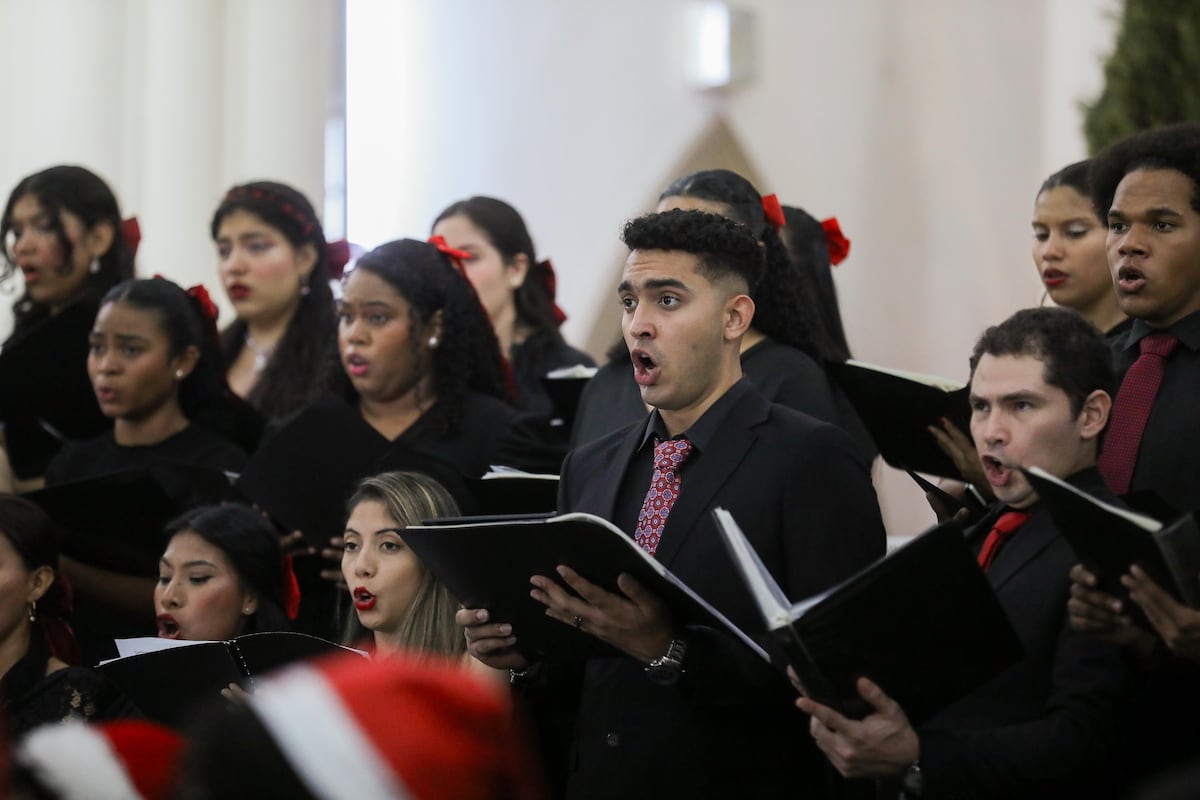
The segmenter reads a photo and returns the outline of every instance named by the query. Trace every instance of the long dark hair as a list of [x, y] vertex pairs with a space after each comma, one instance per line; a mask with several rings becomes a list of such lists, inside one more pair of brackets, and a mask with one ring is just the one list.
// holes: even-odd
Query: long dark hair
[[778, 341], [796, 348], [819, 360], [836, 360], [836, 352], [813, 321], [817, 318], [816, 293], [806, 276], [797, 269], [775, 228], [768, 222], [763, 207], [761, 194], [747, 179], [729, 170], [717, 169], [696, 172], [679, 178], [660, 194], [660, 201], [672, 197], [690, 197], [721, 204], [726, 216], [749, 227], [765, 248], [765, 270], [757, 286], [750, 289], [755, 303], [754, 327]]
[[[15, 204], [26, 196], [33, 196], [46, 214], [63, 255], [64, 263], [60, 270], [65, 273], [70, 270], [73, 247], [62, 224], [61, 214], [65, 211], [76, 215], [88, 231], [100, 224], [110, 224], [113, 231], [113, 241], [108, 250], [98, 259], [100, 269], [95, 273], [89, 273], [76, 300], [98, 300], [109, 288], [134, 276], [134, 248], [124, 239], [121, 214], [117, 200], [109, 186], [97, 175], [82, 166], [60, 165], [37, 172], [22, 179], [10, 193], [0, 225], [0, 236], [5, 242], [3, 264], [0, 268], [0, 283], [7, 281], [16, 271], [15, 259], [7, 243], [12, 230], [12, 215]], [[14, 336], [21, 334], [31, 326], [49, 316], [49, 308], [32, 300], [27, 291], [14, 304]]]
[[[300, 409], [320, 393], [336, 366], [336, 322], [330, 283], [331, 277], [327, 241], [312, 205], [300, 192], [282, 183], [260, 181], [235, 186], [229, 190], [214, 213], [210, 228], [212, 239], [216, 241], [222, 221], [235, 210], [248, 212], [279, 231], [295, 249], [312, 244], [318, 259], [309, 276], [297, 308], [273, 354], [246, 400], [267, 417], [283, 417]], [[245, 345], [247, 324], [238, 318], [221, 333], [221, 348], [226, 364], [232, 364]]]
[[223, 552], [232, 565], [243, 588], [254, 591], [258, 597], [256, 610], [247, 620], [246, 633], [273, 631], [285, 631], [290, 629], [284, 603], [285, 567], [278, 534], [267, 519], [247, 507], [235, 504], [204, 506], [193, 509], [172, 520], [164, 529], [164, 546], [176, 534], [186, 531], [194, 532], [205, 541]]
[[185, 417], [194, 421], [199, 417], [206, 418], [224, 403], [228, 390], [212, 321], [203, 315], [197, 300], [172, 281], [162, 278], [128, 280], [112, 288], [101, 300], [101, 307], [110, 303], [121, 303], [140, 310], [154, 312], [159, 328], [167, 335], [170, 357], [179, 357], [190, 347], [196, 347], [200, 354], [194, 369], [182, 380], [179, 390], [179, 405]]
[[821, 327], [823, 338], [832, 349], [832, 358], [840, 363], [852, 358], [845, 333], [833, 277], [827, 236], [820, 222], [799, 207], [782, 206], [786, 222], [781, 232], [781, 236], [797, 267], [808, 279], [816, 295], [817, 320]]
[[35, 628], [40, 630], [52, 654], [70, 665], [79, 663], [78, 647], [68, 621], [72, 608], [72, 596], [69, 587], [58, 573], [59, 543], [54, 524], [42, 509], [29, 501], [14, 495], [0, 493], [0, 535], [7, 539], [19, 556], [25, 571], [32, 572], [43, 567], [49, 567], [56, 574], [52, 584], [38, 601]]
[[[394, 288], [409, 305], [413, 329], [427, 325], [437, 311], [442, 311], [442, 330], [432, 370], [437, 402], [429, 413], [434, 429], [444, 435], [457, 432], [461, 425], [465, 399], [469, 390], [508, 400], [503, 364], [496, 335], [478, 296], [466, 277], [446, 256], [429, 243], [411, 239], [404, 239], [383, 244], [360, 258], [355, 268], [377, 276]], [[341, 385], [348, 398], [355, 393], [343, 371]], [[414, 338], [411, 346], [419, 352], [420, 343]]]

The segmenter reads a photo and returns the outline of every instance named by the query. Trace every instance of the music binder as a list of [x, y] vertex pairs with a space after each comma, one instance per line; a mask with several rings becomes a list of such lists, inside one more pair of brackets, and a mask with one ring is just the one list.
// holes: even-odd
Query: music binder
[[749, 637], [611, 523], [588, 513], [572, 513], [554, 517], [529, 517], [487, 521], [465, 519], [429, 521], [420, 526], [408, 526], [403, 532], [403, 539], [433, 575], [466, 607], [489, 609], [493, 621], [512, 623], [518, 650], [532, 661], [547, 658], [588, 658], [615, 655], [615, 650], [594, 637], [545, 615], [545, 607], [530, 597], [529, 577], [537, 574], [560, 582], [555, 567], [565, 565], [609, 592], [618, 593], [617, 577], [625, 572], [665, 602], [681, 624], [720, 628], [766, 660], [767, 654]]
[[953, 462], [939, 447], [928, 428], [939, 425], [943, 417], [968, 434], [970, 424], [969, 389], [963, 384], [943, 378], [890, 369], [853, 360], [842, 363], [832, 363], [827, 366], [838, 385], [850, 400], [886, 462], [896, 468], [961, 480], [963, 476]]
[[873, 709], [857, 694], [857, 678], [869, 677], [902, 707], [915, 727], [1020, 659], [1024, 648], [956, 524], [947, 523], [934, 527], [828, 591], [794, 604], [786, 598], [729, 512], [719, 507], [711, 512], [730, 554], [757, 602], [771, 637], [782, 647], [807, 696], [850, 717], [861, 718]]
[[101, 663], [96, 669], [121, 690], [149, 719], [178, 728], [192, 708], [202, 703], [220, 700], [220, 690], [234, 682], [250, 690], [255, 679], [283, 666], [337, 652], [357, 652], [317, 637], [293, 632], [263, 632], [244, 635], [228, 641], [181, 641], [149, 637], [117, 640], [117, 648], [122, 657]]
[[[1125, 509], [1099, 499], [1036, 467], [1022, 469], [1062, 536], [1076, 553], [1083, 565], [1097, 577], [1099, 590], [1128, 600], [1128, 591], [1119, 581], [1134, 563], [1141, 566], [1153, 580], [1176, 599], [1193, 608], [1200, 608], [1200, 532], [1195, 513], [1183, 514], [1167, 525], [1148, 515]], [[1135, 604], [1128, 604], [1136, 619], [1143, 621]]]

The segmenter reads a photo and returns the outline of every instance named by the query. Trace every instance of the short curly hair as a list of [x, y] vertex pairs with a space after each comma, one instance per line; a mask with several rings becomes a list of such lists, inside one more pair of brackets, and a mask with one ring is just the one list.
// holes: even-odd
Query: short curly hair
[[695, 210], [671, 210], [647, 214], [627, 222], [622, 234], [622, 240], [630, 250], [684, 251], [698, 257], [698, 271], [711, 281], [735, 276], [745, 283], [746, 291], [751, 291], [760, 279], [764, 266], [762, 249], [751, 228], [723, 216]]
[[1138, 169], [1175, 170], [1191, 178], [1194, 187], [1189, 204], [1200, 214], [1200, 123], [1188, 122], [1143, 131], [1116, 142], [1092, 159], [1089, 175], [1093, 204], [1101, 218], [1107, 218], [1118, 185], [1127, 174]]
[[1088, 396], [1097, 389], [1115, 395], [1117, 381], [1109, 347], [1101, 332], [1076, 312], [1070, 309], [1043, 307], [1020, 310], [998, 325], [988, 328], [977, 342], [970, 360], [971, 379], [983, 355], [1023, 357], [1033, 357], [1043, 362], [1045, 382], [1064, 391], [1068, 396], [1072, 413], [1078, 416]]

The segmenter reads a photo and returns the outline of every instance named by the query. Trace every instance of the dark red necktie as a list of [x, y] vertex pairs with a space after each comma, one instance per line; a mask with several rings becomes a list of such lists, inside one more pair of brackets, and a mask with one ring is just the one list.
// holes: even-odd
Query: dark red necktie
[[1166, 360], [1179, 343], [1179, 339], [1167, 331], [1146, 335], [1140, 342], [1140, 355], [1127, 372], [1118, 391], [1099, 462], [1099, 469], [1109, 489], [1117, 495], [1128, 493], [1144, 429], [1163, 379]]
[[654, 469], [650, 487], [645, 497], [639, 516], [634, 538], [636, 543], [651, 555], [655, 554], [668, 516], [679, 495], [681, 485], [679, 471], [692, 451], [692, 443], [685, 438], [660, 441], [655, 436]]
[[978, 555], [979, 564], [986, 571], [990, 566], [1000, 549], [1014, 534], [1019, 527], [1029, 518], [1030, 514], [1025, 512], [1009, 511], [1000, 515], [986, 538]]

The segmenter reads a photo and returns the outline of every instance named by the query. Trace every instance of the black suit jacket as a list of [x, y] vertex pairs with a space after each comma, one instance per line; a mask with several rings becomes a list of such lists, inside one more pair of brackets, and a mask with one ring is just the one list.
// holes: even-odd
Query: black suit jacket
[[[1031, 517], [999, 552], [987, 574], [1025, 649], [1024, 659], [935, 717], [919, 730], [926, 797], [1011, 798], [1112, 797], [1111, 783], [1104, 791], [1115, 751], [1118, 711], [1129, 685], [1118, 649], [1092, 640], [1069, 629], [1066, 612], [1069, 595], [1068, 572], [1078, 560], [1045, 511], [1034, 506]], [[1071, 477], [1071, 483], [1107, 501], [1115, 502], [1094, 468]], [[967, 534], [977, 552], [1003, 507], [995, 508]]]
[[[689, 630], [684, 678], [674, 687], [657, 686], [645, 677], [643, 664], [627, 657], [592, 660], [585, 669], [568, 775], [568, 798], [709, 797], [801, 797], [823, 792], [827, 775], [807, 733], [807, 721], [792, 705], [795, 693], [778, 672], [726, 635], [709, 630]], [[741, 395], [706, 450], [693, 456], [683, 470], [681, 494], [669, 516], [655, 557], [747, 633], [760, 633], [765, 626], [717, 534], [709, 512], [718, 505], [729, 509], [785, 592], [796, 600], [820, 592], [884, 555], [885, 534], [867, 466], [845, 432], [793, 410], [769, 403], [752, 387]], [[612, 519], [621, 481], [646, 431], [643, 421], [569, 454], [560, 481], [559, 512], [585, 511]]]

